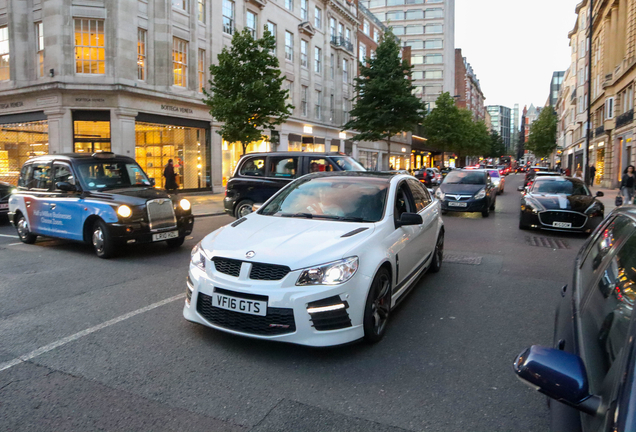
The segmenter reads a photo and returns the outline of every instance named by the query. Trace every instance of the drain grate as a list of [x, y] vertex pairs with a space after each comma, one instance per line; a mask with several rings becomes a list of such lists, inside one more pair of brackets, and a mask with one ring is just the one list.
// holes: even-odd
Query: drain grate
[[531, 246], [543, 247], [555, 249], [570, 249], [569, 245], [564, 239], [544, 237], [532, 236], [525, 236], [526, 243]]
[[443, 261], [449, 263], [453, 263], [471, 265], [480, 265], [482, 260], [482, 256], [470, 256], [448, 253], [444, 253]]

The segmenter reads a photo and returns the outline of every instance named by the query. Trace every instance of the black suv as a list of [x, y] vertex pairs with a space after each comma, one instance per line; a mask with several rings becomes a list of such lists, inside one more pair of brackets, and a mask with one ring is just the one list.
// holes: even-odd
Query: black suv
[[342, 153], [274, 152], [268, 153], [251, 153], [243, 156], [240, 160], [233, 176], [227, 183], [226, 194], [224, 201], [225, 212], [237, 218], [250, 214], [254, 203], [263, 203], [273, 195], [293, 180], [307, 173], [335, 171], [366, 171], [363, 166], [352, 158]]

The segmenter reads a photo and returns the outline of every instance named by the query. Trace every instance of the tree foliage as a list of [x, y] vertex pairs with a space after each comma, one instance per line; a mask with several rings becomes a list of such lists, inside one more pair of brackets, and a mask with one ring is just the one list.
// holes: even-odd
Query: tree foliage
[[557, 147], [556, 137], [557, 127], [557, 117], [552, 107], [545, 107], [540, 113], [537, 119], [530, 127], [529, 137], [527, 143], [525, 144], [525, 148], [533, 152], [537, 158], [543, 158], [549, 156]]
[[505, 155], [506, 150], [504, 142], [502, 138], [497, 131], [493, 130], [490, 134], [490, 144], [489, 151], [487, 155], [488, 157], [495, 158]]
[[423, 123], [424, 132], [430, 146], [448, 152], [454, 152], [460, 161], [466, 156], [480, 156], [487, 155], [491, 149], [491, 138], [487, 127], [483, 121], [474, 122], [472, 111], [458, 108], [455, 104], [454, 98], [446, 91], [436, 99], [436, 106], [426, 117]]
[[284, 78], [281, 74], [277, 57], [273, 54], [276, 44], [275, 38], [266, 28], [262, 39], [254, 39], [248, 29], [234, 33], [231, 48], [224, 47], [218, 58], [218, 65], [210, 65], [210, 88], [209, 92], [204, 89], [205, 98], [203, 100], [210, 109], [210, 113], [215, 119], [224, 123], [218, 132], [227, 142], [241, 142], [244, 154], [248, 144], [265, 138], [262, 131], [283, 123], [290, 116], [294, 106], [286, 103], [289, 91], [281, 88]]
[[413, 131], [422, 120], [425, 111], [424, 106], [420, 99], [413, 95], [414, 87], [410, 78], [412, 67], [404, 60], [400, 58], [400, 43], [389, 29], [382, 37], [376, 51], [376, 58], [368, 58], [359, 65], [359, 75], [355, 80], [355, 89], [356, 93], [355, 104], [350, 113], [351, 120], [343, 126], [343, 130], [350, 129], [360, 132], [352, 138], [357, 141], [375, 141], [383, 139], [388, 139], [388, 154], [390, 158], [390, 143], [391, 137], [403, 132]]

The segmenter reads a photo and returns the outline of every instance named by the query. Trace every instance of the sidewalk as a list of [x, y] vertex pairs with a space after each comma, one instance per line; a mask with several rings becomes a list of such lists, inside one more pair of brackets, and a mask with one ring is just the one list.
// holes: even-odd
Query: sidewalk
[[179, 195], [189, 200], [192, 205], [192, 212], [195, 217], [225, 215], [223, 201], [225, 197], [225, 193], [199, 192], [194, 193], [183, 193]]
[[619, 191], [618, 189], [614, 189], [602, 188], [599, 186], [593, 186], [589, 189], [591, 189], [593, 195], [595, 195], [598, 190], [604, 193], [603, 197], [596, 198], [603, 203], [605, 207], [605, 215], [608, 215], [615, 207], [615, 199]]

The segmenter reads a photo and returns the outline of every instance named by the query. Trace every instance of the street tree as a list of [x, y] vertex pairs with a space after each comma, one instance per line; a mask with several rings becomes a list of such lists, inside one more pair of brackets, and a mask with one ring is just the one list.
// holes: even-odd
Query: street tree
[[529, 137], [527, 143], [525, 144], [525, 148], [533, 152], [537, 158], [543, 158], [549, 156], [557, 147], [556, 137], [557, 127], [557, 117], [552, 107], [547, 107], [542, 109], [537, 119], [530, 127]]
[[284, 78], [281, 74], [278, 58], [273, 54], [276, 44], [276, 39], [265, 26], [263, 38], [255, 39], [247, 28], [234, 34], [230, 48], [224, 47], [218, 58], [218, 63], [210, 66], [210, 91], [204, 90], [205, 97], [203, 101], [210, 107], [210, 113], [215, 119], [224, 123], [218, 132], [225, 141], [232, 142], [240, 142], [244, 155], [249, 143], [266, 138], [263, 131], [285, 122], [295, 107], [287, 102], [289, 90], [281, 89]]
[[502, 138], [497, 131], [493, 130], [490, 134], [490, 144], [487, 155], [492, 158], [496, 158], [501, 156], [505, 154], [506, 149]]
[[349, 114], [351, 119], [343, 127], [343, 131], [348, 129], [359, 131], [352, 139], [358, 141], [375, 141], [386, 139], [388, 144], [388, 158], [391, 158], [391, 138], [400, 133], [404, 132], [413, 131], [422, 120], [426, 109], [420, 99], [413, 94], [414, 88], [410, 76], [412, 67], [407, 61], [400, 58], [400, 46], [399, 42], [390, 29], [381, 38], [380, 43], [377, 48], [375, 58], [366, 58], [359, 66], [359, 75], [355, 80], [355, 104]]

